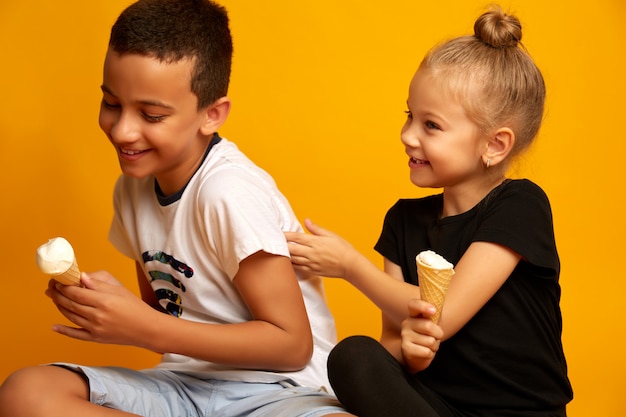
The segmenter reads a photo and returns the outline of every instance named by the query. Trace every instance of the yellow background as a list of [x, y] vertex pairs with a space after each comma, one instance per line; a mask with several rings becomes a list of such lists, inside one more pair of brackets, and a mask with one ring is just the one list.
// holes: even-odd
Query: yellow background
[[[235, 106], [222, 132], [273, 175], [301, 218], [308, 217], [345, 237], [377, 263], [381, 262], [372, 249], [387, 208], [401, 197], [416, 197], [433, 191], [416, 189], [409, 181], [406, 157], [398, 137], [403, 122], [408, 82], [425, 51], [441, 39], [467, 33], [488, 2], [480, 0], [407, 1], [305, 0], [246, 1], [224, 0], [230, 11], [236, 51], [230, 96]], [[110, 26], [128, 0], [94, 0], [34, 1], [2, 0], [0, 7], [0, 163], [2, 178], [0, 217], [2, 272], [0, 379], [22, 366], [57, 360], [142, 367], [155, 363], [156, 355], [135, 348], [97, 345], [66, 339], [50, 331], [51, 324], [64, 320], [43, 294], [47, 279], [34, 266], [35, 247], [51, 237], [62, 235], [74, 244], [82, 270], [108, 269], [135, 289], [132, 263], [115, 252], [105, 237], [112, 212], [111, 190], [119, 171], [114, 152], [97, 126], [102, 62]], [[626, 4], [621, 0], [569, 3], [565, 8], [544, 0], [505, 0], [502, 5], [518, 14], [524, 25], [524, 42], [544, 72], [548, 88], [547, 117], [536, 146], [522, 160], [515, 174], [536, 180], [551, 197], [562, 264], [564, 343], [576, 396], [568, 410], [571, 417], [626, 415], [623, 397], [626, 343], [623, 336], [625, 283], [621, 275], [624, 252], [624, 183], [626, 67]], [[379, 315], [370, 303], [343, 281], [326, 280], [329, 300], [336, 317], [340, 337], [356, 333], [379, 335]]]

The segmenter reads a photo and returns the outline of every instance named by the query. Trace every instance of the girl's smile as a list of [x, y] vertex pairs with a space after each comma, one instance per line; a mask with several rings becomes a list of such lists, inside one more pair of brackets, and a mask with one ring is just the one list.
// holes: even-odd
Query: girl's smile
[[409, 162], [409, 164], [408, 164], [410, 168], [419, 168], [429, 164], [429, 162], [425, 160], [419, 159], [414, 157], [410, 157]]

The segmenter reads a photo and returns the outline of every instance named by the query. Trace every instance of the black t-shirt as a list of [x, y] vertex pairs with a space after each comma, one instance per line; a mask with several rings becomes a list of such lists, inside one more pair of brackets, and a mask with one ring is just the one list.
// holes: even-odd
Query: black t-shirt
[[434, 250], [456, 265], [471, 243], [475, 241], [496, 242], [517, 252], [523, 258], [505, 283], [477, 314], [454, 336], [442, 343], [435, 359], [428, 368], [414, 376], [445, 399], [452, 406], [460, 409], [490, 412], [497, 410], [539, 411], [561, 408], [572, 399], [572, 390], [567, 375], [567, 368], [561, 341], [562, 322], [559, 304], [560, 296], [559, 275], [560, 265], [555, 242], [550, 204], [544, 192], [530, 180], [508, 180], [495, 189], [471, 210], [461, 214], [440, 219], [443, 203], [442, 194], [423, 198], [399, 200], [387, 213], [381, 235], [375, 248], [384, 257], [400, 266], [407, 282], [418, 285], [415, 256], [423, 250]]

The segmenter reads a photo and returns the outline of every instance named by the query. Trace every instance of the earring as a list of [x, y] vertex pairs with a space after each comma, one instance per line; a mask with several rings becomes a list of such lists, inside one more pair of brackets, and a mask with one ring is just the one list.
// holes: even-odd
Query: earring
[[486, 164], [486, 168], [489, 169], [490, 165], [490, 158], [487, 158]]

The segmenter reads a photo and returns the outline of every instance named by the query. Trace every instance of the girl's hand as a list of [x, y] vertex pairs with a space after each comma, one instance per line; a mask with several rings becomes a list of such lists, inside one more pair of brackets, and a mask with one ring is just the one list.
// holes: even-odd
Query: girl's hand
[[310, 219], [305, 219], [304, 223], [306, 228], [311, 234], [292, 232], [285, 232], [286, 239], [291, 243], [289, 247], [292, 263], [295, 269], [300, 272], [311, 275], [320, 275], [328, 277], [335, 277], [342, 278], [346, 277], [346, 270], [352, 259], [358, 254], [351, 244], [339, 236], [315, 224]]
[[78, 327], [72, 327], [58, 324], [53, 326], [54, 331], [72, 338], [88, 341], [145, 347], [145, 342], [142, 337], [145, 330], [155, 325], [153, 319], [158, 313], [127, 289], [109, 273], [102, 271], [91, 273], [82, 273], [81, 280], [84, 287], [70, 286], [63, 285], [52, 279], [49, 283], [46, 295], [50, 297], [61, 313]]
[[409, 317], [402, 322], [401, 335], [402, 340], [401, 349], [404, 362], [409, 371], [413, 373], [426, 369], [430, 364], [434, 358], [444, 334], [442, 328], [431, 320], [436, 311], [434, 306], [422, 300], [414, 299], [408, 303]]

